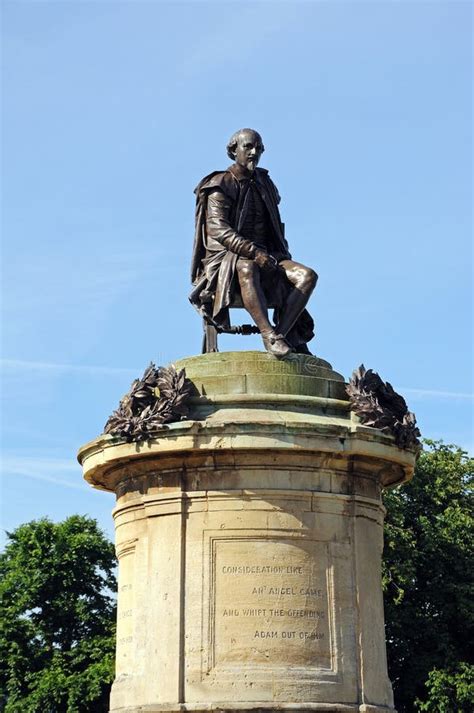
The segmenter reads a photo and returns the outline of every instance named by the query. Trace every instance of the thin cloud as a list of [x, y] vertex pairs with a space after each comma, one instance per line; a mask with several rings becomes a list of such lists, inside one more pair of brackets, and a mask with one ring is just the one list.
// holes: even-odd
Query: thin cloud
[[474, 399], [474, 393], [468, 393], [456, 392], [437, 390], [430, 390], [402, 387], [397, 387], [402, 394], [410, 394], [414, 396], [448, 399], [461, 399], [470, 400]]
[[[29, 456], [20, 456], [12, 455], [1, 458], [1, 469], [4, 476], [20, 476], [51, 483], [60, 486], [77, 490], [84, 490], [85, 485], [80, 478], [80, 468], [72, 459], [58, 458], [40, 458]], [[68, 479], [57, 476], [68, 473], [74, 474], [74, 478]]]
[[107, 375], [111, 376], [120, 375], [125, 375], [133, 377], [140, 373], [140, 369], [91, 365], [80, 365], [33, 361], [13, 359], [2, 359], [0, 363], [5, 370], [22, 370], [27, 369], [31, 371], [74, 373], [92, 375]]

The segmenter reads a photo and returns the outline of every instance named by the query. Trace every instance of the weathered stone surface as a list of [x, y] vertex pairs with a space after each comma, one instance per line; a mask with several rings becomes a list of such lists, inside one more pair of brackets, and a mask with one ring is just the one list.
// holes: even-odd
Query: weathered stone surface
[[294, 354], [283, 361], [278, 360], [266, 353], [249, 351], [250, 352], [235, 352], [213, 353], [180, 360], [175, 366], [179, 369], [185, 368], [187, 376], [192, 380], [200, 394], [206, 396], [217, 396], [221, 394], [289, 394], [338, 398], [347, 400], [344, 379], [341, 375], [333, 371], [329, 363], [316, 357]]
[[86, 479], [94, 486], [117, 493], [117, 504], [114, 512], [119, 570], [117, 673], [111, 700], [111, 711], [318, 711], [376, 713], [393, 710], [391, 687], [387, 677], [380, 578], [383, 514], [380, 488], [412, 477], [415, 454], [395, 447], [393, 438], [359, 424], [350, 413], [342, 378], [324, 361], [302, 356], [282, 363], [256, 351], [205, 355], [179, 361], [196, 387], [189, 421], [170, 424], [151, 441], [132, 445], [106, 435], [85, 446], [80, 453]]

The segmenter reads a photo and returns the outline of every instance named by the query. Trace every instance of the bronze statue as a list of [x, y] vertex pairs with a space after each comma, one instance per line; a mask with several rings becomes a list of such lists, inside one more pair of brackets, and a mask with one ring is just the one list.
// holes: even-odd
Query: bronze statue
[[[241, 129], [232, 136], [227, 146], [228, 156], [235, 161], [227, 170], [214, 172], [204, 177], [195, 190], [197, 198], [196, 227], [192, 264], [192, 279], [194, 287], [189, 299], [204, 318], [206, 324], [213, 327], [219, 332], [232, 332], [229, 316], [229, 307], [242, 305], [252, 317], [261, 336], [266, 350], [278, 358], [283, 358], [292, 352], [310, 354], [307, 344], [314, 335], [314, 322], [305, 307], [317, 281], [317, 275], [314, 270], [292, 260], [284, 234], [284, 225], [281, 221], [278, 206], [280, 199], [277, 189], [265, 169], [257, 168], [264, 146], [260, 134], [252, 129]], [[268, 317], [268, 307], [274, 307], [273, 326]], [[205, 351], [212, 351], [218, 347], [207, 344]]]

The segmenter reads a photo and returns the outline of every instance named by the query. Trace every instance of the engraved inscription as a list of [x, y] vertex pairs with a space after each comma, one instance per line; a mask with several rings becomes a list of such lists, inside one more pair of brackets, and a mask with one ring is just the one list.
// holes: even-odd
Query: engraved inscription
[[128, 671], [131, 653], [133, 649], [134, 617], [134, 591], [133, 586], [135, 562], [135, 547], [137, 539], [128, 541], [120, 550], [121, 554], [119, 561], [119, 579], [118, 586], [117, 619], [116, 675], [118, 676]]
[[280, 664], [331, 669], [332, 658], [328, 598], [328, 557], [326, 544], [307, 540], [284, 539], [272, 540], [243, 538], [230, 540], [217, 538], [213, 544], [213, 580], [214, 594], [212, 602], [211, 629], [213, 665], [219, 665], [245, 662], [249, 665], [276, 665]]

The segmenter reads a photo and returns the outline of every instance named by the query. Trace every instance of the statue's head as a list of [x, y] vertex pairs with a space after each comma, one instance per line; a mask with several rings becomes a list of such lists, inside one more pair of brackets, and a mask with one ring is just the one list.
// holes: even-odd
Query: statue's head
[[244, 128], [234, 133], [229, 141], [227, 145], [227, 155], [238, 164], [250, 171], [254, 170], [258, 164], [260, 157], [264, 150], [263, 142], [259, 133], [252, 129]]

